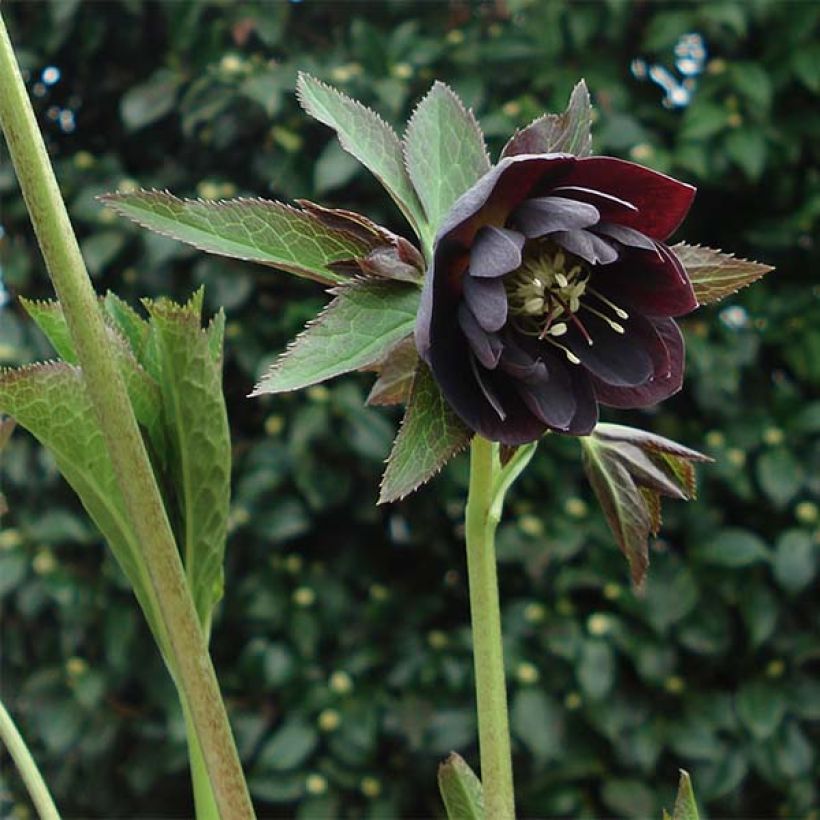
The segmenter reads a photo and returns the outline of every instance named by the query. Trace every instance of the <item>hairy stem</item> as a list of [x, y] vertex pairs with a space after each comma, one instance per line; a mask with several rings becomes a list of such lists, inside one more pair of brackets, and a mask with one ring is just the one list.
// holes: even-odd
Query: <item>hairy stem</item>
[[499, 601], [494, 539], [500, 513], [500, 502], [496, 504], [496, 487], [499, 470], [497, 446], [477, 435], [472, 441], [469, 492], [466, 511], [466, 542], [478, 718], [480, 756], [485, 815], [493, 820], [514, 820], [514, 793]]
[[0, 739], [6, 747], [18, 770], [39, 816], [43, 820], [59, 820], [59, 814], [47, 787], [28, 748], [4, 705], [0, 701]]
[[104, 323], [64, 204], [4, 24], [0, 16], [0, 120], [31, 219], [56, 292], [62, 306], [83, 373], [85, 385], [99, 421], [131, 522], [140, 544], [170, 652], [169, 663], [190, 712], [222, 820], [253, 817], [253, 811], [218, 684], [159, 489], [120, 372], [107, 339]]

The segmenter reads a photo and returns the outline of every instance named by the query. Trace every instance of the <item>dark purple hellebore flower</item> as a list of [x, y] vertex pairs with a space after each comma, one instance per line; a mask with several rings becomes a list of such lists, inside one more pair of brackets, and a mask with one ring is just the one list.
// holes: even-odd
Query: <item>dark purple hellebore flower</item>
[[537, 439], [547, 428], [579, 436], [590, 433], [598, 419], [598, 403], [621, 408], [649, 406], [675, 393], [683, 382], [684, 340], [672, 318], [693, 310], [698, 304], [684, 268], [663, 241], [678, 227], [691, 205], [695, 188], [627, 161], [606, 157], [545, 154], [512, 156], [501, 160], [456, 202], [438, 233], [416, 324], [416, 345], [450, 405], [471, 429], [491, 440], [514, 446]]

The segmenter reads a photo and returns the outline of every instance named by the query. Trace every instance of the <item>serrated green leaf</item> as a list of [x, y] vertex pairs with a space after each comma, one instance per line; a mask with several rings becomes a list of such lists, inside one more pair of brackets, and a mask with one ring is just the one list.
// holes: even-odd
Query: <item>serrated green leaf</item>
[[[106, 329], [108, 338], [115, 353], [126, 384], [127, 391], [138, 422], [147, 432], [155, 456], [164, 464], [166, 441], [162, 420], [162, 405], [159, 386], [138, 361], [130, 344], [109, 321]], [[23, 306], [47, 337], [60, 357], [68, 364], [77, 364], [77, 358], [62, 308], [58, 301], [32, 301], [21, 299]], [[121, 302], [119, 308], [122, 313], [128, 306]]]
[[167, 192], [157, 191], [140, 191], [133, 193], [106, 194], [100, 199], [118, 213], [157, 233], [179, 240], [210, 253], [260, 263], [327, 284], [337, 284], [347, 282], [349, 278], [330, 269], [331, 264], [367, 255], [374, 245], [351, 233], [327, 225], [310, 213], [275, 201], [241, 198], [228, 201], [211, 201], [180, 199]]
[[438, 768], [438, 779], [439, 789], [446, 809], [448, 820], [484, 820], [485, 815], [481, 782], [461, 756], [453, 752]]
[[55, 300], [42, 301], [38, 300], [31, 300], [21, 297], [20, 302], [27, 313], [45, 335], [60, 358], [68, 364], [78, 364], [78, 361], [60, 303]]
[[382, 481], [379, 503], [396, 501], [412, 492], [438, 472], [451, 458], [469, 443], [471, 433], [452, 410], [445, 400], [426, 365], [420, 363], [415, 375], [411, 395], [401, 427], [390, 454]]
[[404, 140], [404, 154], [409, 174], [434, 234], [457, 199], [471, 187], [491, 168], [482, 133], [471, 111], [467, 110], [452, 89], [437, 81], [416, 108], [408, 124]]
[[108, 318], [128, 342], [138, 360], [142, 364], [141, 355], [149, 330], [149, 323], [124, 301], [115, 294], [109, 290], [103, 299], [105, 312]]
[[397, 342], [412, 332], [420, 298], [420, 290], [412, 285], [373, 280], [360, 282], [340, 290], [333, 302], [305, 330], [273, 365], [256, 387], [252, 395], [283, 392], [302, 388], [377, 362]]
[[379, 375], [367, 398], [366, 403], [370, 405], [390, 405], [408, 402], [413, 380], [419, 359], [414, 340], [411, 335], [401, 340], [388, 351], [379, 365]]
[[581, 157], [590, 155], [592, 150], [591, 128], [593, 112], [586, 83], [582, 79], [573, 89], [566, 110], [561, 114], [545, 114], [514, 134], [507, 143], [502, 152], [501, 157], [523, 154], [566, 153]]
[[401, 143], [397, 135], [377, 113], [326, 84], [305, 73], [300, 73], [297, 82], [297, 96], [304, 110], [311, 116], [336, 131], [341, 146], [376, 176], [396, 203], [418, 235], [422, 236], [426, 229], [424, 213], [404, 163]]
[[692, 283], [697, 300], [702, 305], [717, 302], [755, 281], [775, 268], [761, 263], [738, 258], [711, 248], [683, 243], [670, 247], [684, 267]]
[[681, 770], [678, 790], [671, 820], [699, 820], [699, 815], [690, 776], [687, 771]]
[[180, 306], [166, 299], [146, 302], [161, 375], [160, 382], [166, 430], [169, 438], [169, 464], [175, 487], [180, 519], [180, 543], [186, 572], [199, 616], [203, 624], [208, 625], [214, 605], [222, 596], [223, 563], [230, 497], [230, 434], [222, 387], [220, 357], [215, 358], [209, 332], [201, 327], [202, 292], [200, 291], [185, 305]]
[[0, 373], [0, 411], [9, 415], [21, 426], [30, 432], [54, 457], [60, 472], [79, 497], [84, 507], [109, 544], [116, 559], [127, 576], [160, 645], [162, 641], [152, 595], [138, 542], [129, 524], [123, 500], [95, 413], [87, 396], [81, 370], [75, 366], [63, 363], [48, 363]]

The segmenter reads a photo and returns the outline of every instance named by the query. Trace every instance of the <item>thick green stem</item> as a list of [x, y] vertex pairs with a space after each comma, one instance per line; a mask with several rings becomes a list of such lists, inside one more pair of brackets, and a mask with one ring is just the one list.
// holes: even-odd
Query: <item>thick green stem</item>
[[500, 513], [500, 503], [496, 504], [496, 481], [499, 470], [497, 446], [477, 435], [472, 441], [469, 492], [466, 511], [466, 543], [477, 701], [481, 773], [485, 811], [488, 820], [514, 820], [514, 793], [499, 601], [494, 540]]
[[47, 787], [28, 748], [4, 705], [0, 701], [0, 738], [7, 749], [15, 764], [27, 789], [32, 801], [41, 820], [59, 820], [59, 814]]
[[56, 292], [63, 309], [84, 376], [85, 385], [99, 421], [131, 522], [138, 538], [159, 610], [159, 619], [168, 637], [172, 670], [189, 709], [222, 820], [253, 817], [253, 811], [218, 684], [159, 489], [122, 378], [107, 338], [102, 316], [19, 71], [5, 26], [0, 16], [0, 120], [32, 222]]

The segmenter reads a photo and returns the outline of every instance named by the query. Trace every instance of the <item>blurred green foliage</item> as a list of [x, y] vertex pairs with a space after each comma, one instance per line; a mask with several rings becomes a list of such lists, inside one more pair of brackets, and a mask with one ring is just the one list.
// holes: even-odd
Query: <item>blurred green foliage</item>
[[[399, 415], [362, 407], [370, 379], [354, 376], [292, 396], [246, 400], [256, 376], [325, 300], [321, 288], [266, 269], [210, 257], [138, 230], [100, 207], [96, 194], [135, 186], [169, 188], [179, 195], [305, 197], [361, 211], [397, 230], [404, 229], [388, 197], [298, 107], [292, 93], [297, 69], [309, 71], [368, 103], [398, 125], [435, 77], [448, 82], [474, 107], [496, 153], [513, 129], [546, 110], [562, 110], [574, 82], [585, 76], [597, 107], [595, 150], [639, 161], [694, 183], [701, 189], [684, 238], [776, 264], [778, 271], [740, 295], [683, 321], [689, 348], [687, 389], [655, 412], [611, 415], [707, 451], [718, 461], [700, 470], [701, 498], [691, 505], [670, 504], [643, 596], [629, 590], [627, 570], [581, 477], [578, 445], [556, 437], [546, 440], [513, 496], [500, 534], [501, 576], [519, 807], [523, 815], [649, 817], [672, 804], [678, 766], [689, 769], [703, 807], [720, 816], [805, 816], [817, 802], [820, 703], [817, 586], [820, 343], [816, 235], [820, 209], [818, 4], [761, 0], [697, 3], [495, 1], [481, 4], [174, 2], [55, 2], [3, 4], [95, 283], [131, 300], [161, 294], [183, 297], [204, 282], [210, 306], [228, 311], [226, 379], [236, 464], [225, 599], [214, 626], [213, 651], [261, 816], [344, 817], [442, 816], [434, 777], [439, 760], [455, 749], [477, 768], [461, 521], [467, 466], [459, 459], [429, 486], [399, 505], [376, 508], [378, 479]], [[11, 706], [67, 817], [165, 816], [190, 814], [183, 725], [172, 687], [121, 574], [42, 449], [18, 431], [3, 453], [2, 489], [10, 507], [0, 534], [3, 699]], [[1, 164], [3, 283], [12, 295], [48, 296], [49, 288], [9, 163]], [[709, 57], [687, 107], [665, 108], [660, 87], [629, 72], [636, 56], [674, 71], [674, 45], [688, 31], [703, 34]], [[0, 311], [0, 362], [15, 365], [52, 355], [16, 302]], [[0, 776], [0, 812], [23, 817], [26, 799], [8, 766]], [[49, 65], [61, 71], [56, 84], [43, 81]]]

